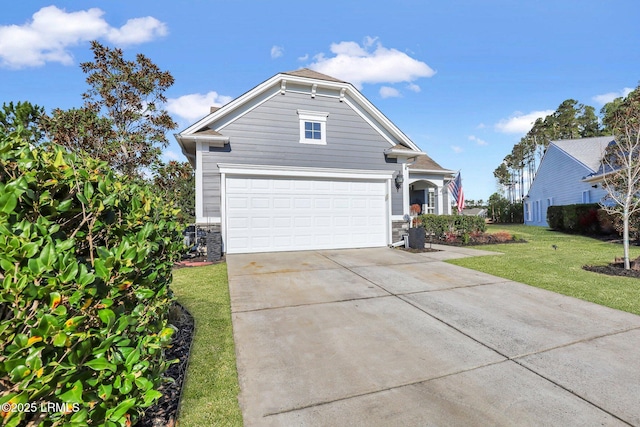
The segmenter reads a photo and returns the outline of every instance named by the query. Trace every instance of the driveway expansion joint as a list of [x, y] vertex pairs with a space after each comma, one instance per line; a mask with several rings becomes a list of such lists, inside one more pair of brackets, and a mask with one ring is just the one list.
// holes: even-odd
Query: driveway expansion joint
[[505, 358], [505, 359], [487, 363], [480, 365], [432, 377], [391, 386], [355, 394], [349, 395], [334, 399], [314, 403], [291, 408], [276, 412], [268, 413], [264, 415], [263, 418], [294, 412], [339, 402], [393, 390], [420, 384], [428, 383], [428, 382], [445, 378], [472, 371], [494, 365], [509, 362], [509, 360]]

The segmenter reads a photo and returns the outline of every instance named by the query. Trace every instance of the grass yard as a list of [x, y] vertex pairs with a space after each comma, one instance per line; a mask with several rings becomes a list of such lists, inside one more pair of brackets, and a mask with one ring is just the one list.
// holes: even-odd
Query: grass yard
[[[529, 243], [517, 244], [489, 245], [478, 248], [505, 253], [497, 257], [488, 256], [451, 260], [451, 263], [530, 285], [593, 302], [606, 306], [640, 315], [640, 279], [609, 276], [583, 270], [582, 265], [604, 265], [623, 255], [623, 245], [603, 242], [583, 236], [563, 234], [540, 227], [517, 225], [490, 225], [487, 232], [494, 232], [505, 230], [525, 239]], [[632, 246], [630, 256], [634, 258], [640, 255], [640, 248]]]
[[242, 426], [242, 417], [237, 398], [239, 389], [232, 329], [226, 264], [222, 263], [205, 267], [185, 268], [174, 270], [174, 279], [172, 288], [178, 300], [195, 318], [195, 334], [181, 402], [178, 423], [182, 427], [221, 426]]

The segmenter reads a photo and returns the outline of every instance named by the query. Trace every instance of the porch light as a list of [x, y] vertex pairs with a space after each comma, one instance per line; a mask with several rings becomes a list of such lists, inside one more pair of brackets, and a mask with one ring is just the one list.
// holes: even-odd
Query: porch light
[[395, 178], [396, 189], [397, 187], [398, 191], [402, 185], [404, 181], [404, 178], [400, 171], [398, 174]]

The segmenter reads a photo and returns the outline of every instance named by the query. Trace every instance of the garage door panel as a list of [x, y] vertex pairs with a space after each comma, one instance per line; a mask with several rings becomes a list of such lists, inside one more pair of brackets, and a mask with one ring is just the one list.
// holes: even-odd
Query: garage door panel
[[229, 197], [228, 200], [228, 207], [234, 209], [245, 209], [248, 207], [249, 201], [247, 198], [243, 197]]
[[241, 177], [226, 177], [226, 249], [228, 253], [322, 249], [381, 246], [386, 245], [388, 224], [387, 185], [384, 181], [372, 182], [331, 179]]
[[288, 233], [290, 231], [289, 230], [292, 226], [292, 218], [290, 217], [273, 217], [273, 221], [272, 223], [275, 229], [286, 229]]
[[292, 200], [288, 197], [277, 197], [273, 198], [273, 205], [274, 209], [291, 209], [292, 204]]

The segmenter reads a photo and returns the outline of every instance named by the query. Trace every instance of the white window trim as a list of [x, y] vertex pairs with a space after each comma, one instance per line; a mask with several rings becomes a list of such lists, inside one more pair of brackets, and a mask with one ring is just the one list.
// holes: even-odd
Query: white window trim
[[[325, 145], [327, 144], [326, 137], [326, 124], [329, 113], [325, 112], [319, 112], [303, 110], [296, 110], [299, 117], [300, 135], [300, 143], [304, 144]], [[319, 122], [321, 127], [321, 139], [309, 139], [305, 138], [305, 122]]]

